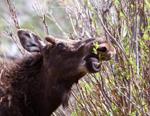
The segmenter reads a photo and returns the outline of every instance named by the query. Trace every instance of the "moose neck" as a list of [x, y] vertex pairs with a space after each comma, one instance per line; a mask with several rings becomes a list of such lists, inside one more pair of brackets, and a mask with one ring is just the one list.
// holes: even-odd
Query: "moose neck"
[[[49, 73], [48, 72], [48, 68], [45, 68], [43, 65], [43, 59], [41, 55], [34, 55], [36, 56], [26, 58], [25, 60], [21, 61], [18, 65], [19, 69], [17, 74], [20, 74], [16, 77], [20, 77], [23, 75], [26, 76], [25, 79], [21, 79], [21, 80], [18, 78], [13, 84], [17, 90], [22, 91], [23, 91], [27, 98], [23, 98], [27, 101], [23, 101], [30, 103], [26, 106], [25, 102], [24, 105], [32, 111], [32, 115], [41, 116], [48, 116], [58, 108], [58, 106], [62, 104], [64, 106], [66, 106], [68, 102], [69, 97], [71, 88], [73, 84], [78, 82], [78, 79], [85, 75], [85, 74], [80, 72], [72, 76], [63, 75], [65, 76], [64, 78], [62, 74], [59, 75], [57, 72]], [[21, 87], [24, 86], [24, 84], [20, 84], [21, 83], [26, 83], [26, 87]], [[25, 112], [27, 111], [22, 111]]]
[[[79, 73], [73, 76], [64, 77], [64, 75], [56, 75], [56, 72], [50, 74], [52, 75], [47, 75], [46, 69], [43, 68], [42, 70], [45, 70], [41, 72], [44, 72], [40, 74], [44, 75], [42, 76], [44, 77], [42, 82], [43, 82], [44, 87], [42, 91], [41, 92], [42, 101], [39, 108], [40, 108], [41, 112], [40, 116], [48, 116], [54, 112], [61, 104], [65, 107], [68, 105], [68, 102], [71, 91], [71, 88], [73, 84], [78, 82], [79, 78], [80, 78], [84, 75], [83, 73]], [[42, 93], [43, 90], [44, 93]], [[65, 76], [67, 76], [66, 74]]]

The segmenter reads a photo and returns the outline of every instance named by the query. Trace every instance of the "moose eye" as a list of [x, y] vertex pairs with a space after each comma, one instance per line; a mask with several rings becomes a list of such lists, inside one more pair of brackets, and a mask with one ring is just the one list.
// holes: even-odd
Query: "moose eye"
[[58, 43], [57, 46], [59, 49], [64, 49], [65, 48], [65, 44], [63, 43]]

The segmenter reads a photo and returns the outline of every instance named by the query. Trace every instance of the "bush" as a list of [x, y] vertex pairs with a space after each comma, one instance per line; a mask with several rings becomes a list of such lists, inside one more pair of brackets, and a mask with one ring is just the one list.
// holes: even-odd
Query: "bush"
[[[51, 34], [55, 36], [66, 38], [77, 39], [85, 39], [93, 37], [101, 36], [105, 36], [109, 41], [113, 43], [117, 50], [117, 54], [114, 59], [109, 62], [103, 62], [101, 67], [101, 71], [96, 74], [89, 75], [80, 81], [79, 84], [74, 87], [70, 101], [69, 108], [65, 111], [61, 109], [57, 110], [53, 115], [67, 115], [71, 114], [72, 116], [85, 115], [104, 115], [113, 116], [127, 115], [131, 116], [138, 115], [150, 115], [150, 44], [150, 4], [148, 0], [77, 0], [70, 0], [60, 1], [62, 0], [52, 1], [48, 0], [44, 1], [33, 2], [33, 7], [28, 9], [24, 6], [28, 6], [27, 2], [23, 3], [16, 0], [12, 3], [10, 0], [6, 0], [5, 3], [1, 3], [8, 7], [1, 7], [2, 11], [3, 19], [9, 18], [11, 19], [5, 21], [0, 19], [0, 28], [1, 32], [0, 36], [3, 38], [11, 38], [11, 40], [19, 45], [17, 41], [16, 34], [16, 30], [19, 28], [27, 28], [39, 33], [42, 37], [46, 34]], [[33, 8], [35, 10], [30, 10]]]

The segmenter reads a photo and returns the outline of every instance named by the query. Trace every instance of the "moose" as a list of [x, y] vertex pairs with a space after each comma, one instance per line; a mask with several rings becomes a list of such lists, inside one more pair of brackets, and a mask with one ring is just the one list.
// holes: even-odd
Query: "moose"
[[[7, 61], [0, 60], [0, 116], [48, 116], [54, 112], [60, 105], [67, 105], [72, 85], [78, 82], [79, 79], [88, 73], [95, 73], [100, 71], [100, 61], [108, 60], [116, 53], [115, 49], [111, 44], [111, 43], [105, 40], [99, 38], [95, 39], [91, 38], [92, 39], [80, 40], [64, 40], [60, 39], [50, 36], [45, 37], [44, 42], [40, 37], [34, 33], [24, 29], [19, 29], [17, 33], [21, 44], [23, 48], [31, 54], [26, 55], [19, 59], [15, 60], [5, 60]], [[94, 42], [98, 43], [97, 54], [93, 53]], [[99, 55], [104, 57], [100, 58]]]

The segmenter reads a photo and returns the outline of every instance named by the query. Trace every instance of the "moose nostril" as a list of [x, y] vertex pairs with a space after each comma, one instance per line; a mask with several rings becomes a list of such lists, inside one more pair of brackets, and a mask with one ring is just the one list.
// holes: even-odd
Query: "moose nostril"
[[98, 51], [102, 52], [106, 52], [107, 50], [107, 48], [105, 47], [102, 47], [98, 48]]

